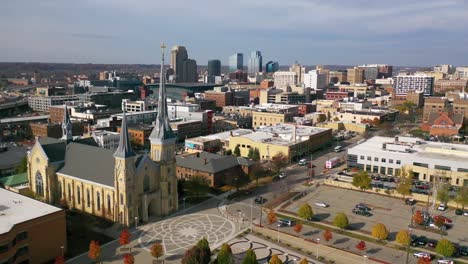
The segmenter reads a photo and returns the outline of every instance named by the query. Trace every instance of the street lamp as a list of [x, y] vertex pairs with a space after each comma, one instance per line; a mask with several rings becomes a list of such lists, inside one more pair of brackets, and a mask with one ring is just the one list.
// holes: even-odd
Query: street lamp
[[183, 208], [185, 211], [185, 205], [186, 197], [183, 197]]
[[64, 257], [64, 246], [62, 245], [60, 246], [61, 252], [61, 256]]
[[254, 201], [252, 198], [251, 204], [250, 219], [250, 231], [253, 232], [253, 213]]
[[279, 230], [280, 224], [278, 224], [277, 227], [277, 243], [279, 243]]
[[318, 260], [319, 256], [319, 250], [320, 238], [317, 238], [316, 241], [317, 242], [316, 249], [317, 249], [316, 253], [316, 257]]
[[364, 259], [364, 263], [367, 263], [368, 256], [367, 255], [363, 255]]
[[135, 219], [135, 228], [138, 228], [138, 218], [136, 215], [134, 219]]

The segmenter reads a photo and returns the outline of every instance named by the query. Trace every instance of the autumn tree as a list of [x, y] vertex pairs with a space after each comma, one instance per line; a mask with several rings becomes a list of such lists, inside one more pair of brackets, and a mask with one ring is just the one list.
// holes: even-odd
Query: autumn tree
[[221, 264], [232, 264], [234, 263], [234, 259], [231, 248], [228, 243], [224, 243], [221, 248], [218, 254], [216, 259], [217, 263]]
[[199, 248], [195, 246], [194, 246], [189, 249], [185, 251], [184, 255], [181, 262], [183, 264], [198, 264], [202, 263], [200, 261], [201, 252]]
[[308, 264], [309, 263], [307, 259], [305, 258], [304, 258], [298, 263], [301, 264]]
[[233, 152], [234, 156], [238, 157], [241, 156], [241, 153], [239, 145], [237, 145], [234, 150]]
[[385, 240], [388, 236], [389, 233], [385, 225], [381, 223], [376, 223], [372, 228], [372, 236], [380, 240]]
[[252, 249], [248, 249], [246, 252], [246, 255], [242, 263], [243, 264], [258, 264], [257, 259], [257, 257], [255, 253]]
[[366, 248], [366, 244], [365, 242], [361, 240], [356, 246], [357, 249], [361, 251], [364, 251]]
[[65, 262], [65, 260], [63, 256], [57, 256], [55, 259], [54, 264], [64, 264]]
[[278, 172], [288, 164], [288, 160], [286, 156], [281, 152], [278, 153], [272, 157], [272, 164], [274, 168], [275, 171]]
[[341, 212], [334, 217], [333, 224], [337, 227], [341, 229], [344, 229], [349, 225], [349, 221], [345, 213]]
[[418, 258], [418, 260], [417, 264], [431, 264], [432, 262], [431, 258], [426, 256], [424, 257]]
[[101, 249], [100, 245], [98, 241], [93, 240], [90, 242], [88, 256], [91, 260], [96, 261], [97, 261], [100, 259], [101, 255]]
[[312, 207], [307, 203], [305, 203], [301, 205], [298, 211], [298, 216], [305, 220], [310, 220], [312, 218], [314, 213], [313, 212]]
[[421, 211], [419, 210], [418, 210], [414, 213], [413, 218], [413, 222], [419, 225], [421, 225], [423, 223], [424, 219]]
[[152, 256], [156, 258], [158, 261], [159, 257], [160, 257], [164, 255], [164, 250], [163, 246], [159, 243], [154, 243], [151, 247], [151, 252], [150, 252]]
[[299, 235], [303, 228], [303, 226], [301, 222], [296, 223], [293, 228], [295, 232]]
[[211, 252], [208, 240], [204, 237], [197, 243], [196, 247], [200, 249], [200, 263], [203, 264], [208, 264], [211, 260]]
[[462, 209], [464, 209], [468, 204], [468, 186], [463, 186], [461, 187], [460, 187], [455, 198], [455, 203], [456, 201], [457, 205], [461, 205]]
[[131, 254], [128, 253], [124, 255], [124, 264], [133, 264], [135, 263], [134, 256]]
[[403, 167], [400, 172], [400, 176], [399, 181], [396, 188], [396, 191], [405, 197], [411, 193], [411, 189], [413, 172]]
[[277, 218], [275, 212], [274, 213], [273, 209], [270, 209], [267, 216], [268, 218], [269, 225], [270, 224], [272, 224], [277, 221]]
[[406, 246], [409, 244], [411, 239], [410, 234], [408, 231], [409, 230], [401, 230], [397, 233], [396, 237], [396, 241], [400, 244]]
[[122, 246], [126, 245], [130, 243], [130, 239], [131, 235], [129, 231], [127, 230], [129, 229], [123, 229], [120, 234], [119, 239], [119, 244]]
[[322, 235], [325, 241], [328, 242], [333, 238], [333, 236], [332, 232], [328, 229], [327, 229], [323, 231], [323, 235]]
[[372, 180], [371, 178], [366, 171], [362, 171], [364, 172], [359, 172], [354, 174], [352, 184], [356, 187], [360, 188], [361, 190], [370, 189]]
[[271, 264], [283, 264], [283, 263], [275, 253], [274, 255], [272, 255], [268, 263]]
[[435, 250], [437, 253], [445, 257], [450, 257], [454, 254], [455, 250], [453, 243], [446, 239], [441, 239], [437, 244]]
[[449, 193], [448, 186], [444, 184], [437, 190], [437, 199], [440, 203], [447, 204], [447, 203], [450, 199]]
[[441, 217], [438, 217], [434, 219], [434, 223], [436, 227], [437, 226], [438, 228], [442, 228], [440, 227], [444, 226], [445, 222], [444, 221]]
[[249, 173], [249, 177], [251, 181], [256, 181], [256, 186], [258, 186], [258, 182], [259, 178], [263, 176], [265, 172], [261, 164], [257, 163], [255, 163], [252, 168], [250, 172]]

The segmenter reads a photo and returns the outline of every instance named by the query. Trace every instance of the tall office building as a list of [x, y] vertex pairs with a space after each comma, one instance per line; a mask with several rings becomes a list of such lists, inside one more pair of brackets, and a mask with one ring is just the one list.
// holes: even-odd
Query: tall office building
[[347, 79], [350, 84], [363, 83], [364, 81], [364, 70], [363, 68], [355, 67], [353, 68], [351, 68], [347, 69]]
[[254, 51], [250, 53], [248, 68], [249, 75], [255, 75], [260, 72], [262, 72], [263, 65], [262, 62], [262, 56], [260, 51]]
[[300, 64], [296, 63], [292, 65], [289, 69], [290, 72], [295, 72], [297, 77], [297, 81], [296, 84], [302, 84], [304, 80], [305, 71], [306, 71], [305, 67]]
[[453, 72], [453, 66], [451, 65], [445, 64], [443, 65], [437, 65], [433, 67], [433, 71], [436, 72], [441, 72], [447, 74], [452, 74]]
[[317, 70], [312, 70], [310, 71], [304, 75], [304, 87], [314, 89], [312, 90], [323, 89], [327, 86], [327, 74], [321, 73]]
[[265, 67], [265, 71], [268, 73], [273, 73], [279, 70], [279, 66], [278, 62], [277, 62], [270, 61], [266, 63]]
[[425, 96], [429, 96], [433, 94], [434, 78], [425, 74], [418, 74], [410, 75], [400, 74], [394, 78], [394, 88], [395, 94], [399, 95], [403, 95], [409, 92], [423, 92]]
[[186, 48], [183, 46], [174, 46], [171, 51], [171, 60], [170, 64], [171, 68], [174, 72], [174, 76], [173, 80], [177, 83], [188, 82], [197, 82], [198, 78], [196, 61], [188, 58], [188, 54]]
[[209, 60], [208, 63], [208, 76], [221, 76], [221, 61], [219, 60]]
[[243, 70], [243, 54], [241, 53], [235, 53], [229, 57], [229, 72], [235, 72], [238, 70]]

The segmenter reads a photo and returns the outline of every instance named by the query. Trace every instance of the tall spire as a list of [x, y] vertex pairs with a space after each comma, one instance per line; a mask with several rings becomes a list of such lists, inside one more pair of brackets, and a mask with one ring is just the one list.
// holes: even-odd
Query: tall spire
[[165, 83], [164, 58], [164, 51], [166, 47], [163, 43], [161, 46], [162, 51], [162, 55], [160, 77], [159, 93], [158, 104], [158, 112], [155, 126], [149, 138], [151, 142], [152, 141], [161, 141], [169, 139], [175, 139], [175, 135], [171, 128], [169, 124], [169, 120], [167, 112], [167, 103]]
[[68, 143], [73, 140], [72, 129], [72, 125], [66, 103], [64, 106], [64, 111], [62, 125], [61, 123], [62, 131], [62, 140], [66, 140], [67, 144]]
[[135, 153], [132, 148], [129, 138], [128, 133], [128, 129], [126, 123], [126, 119], [125, 110], [123, 113], [121, 128], [119, 145], [113, 157], [126, 158], [134, 156], [135, 156]]

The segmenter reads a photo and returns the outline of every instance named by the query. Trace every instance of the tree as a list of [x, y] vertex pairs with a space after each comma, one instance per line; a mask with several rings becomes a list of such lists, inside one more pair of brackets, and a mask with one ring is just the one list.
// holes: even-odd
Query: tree
[[16, 174], [25, 173], [27, 170], [27, 156], [24, 156], [22, 159], [20, 164], [15, 168], [15, 172]]
[[411, 192], [412, 178], [413, 172], [410, 170], [408, 170], [404, 167], [403, 167], [400, 172], [400, 177], [399, 182], [397, 185], [396, 191], [402, 195], [405, 196], [409, 195]]
[[54, 264], [64, 264], [65, 262], [65, 260], [63, 256], [57, 256], [55, 259]]
[[417, 264], [431, 264], [432, 262], [431, 258], [429, 257], [421, 257], [420, 259], [419, 257]]
[[191, 177], [184, 182], [184, 188], [190, 195], [197, 196], [202, 196], [207, 195], [205, 194], [209, 192], [209, 180], [204, 177], [200, 175], [196, 175], [192, 177]]
[[277, 221], [277, 218], [275, 212], [274, 213], [273, 209], [270, 209], [267, 216], [269, 224], [272, 224]]
[[414, 213], [413, 218], [413, 222], [419, 225], [421, 225], [423, 223], [424, 219], [421, 211], [419, 210], [418, 210]]
[[293, 228], [296, 233], [298, 234], [302, 231], [303, 227], [302, 223], [300, 222], [298, 222]]
[[233, 152], [234, 156], [238, 157], [241, 156], [240, 147], [237, 145], [234, 150]]
[[374, 225], [372, 229], [372, 236], [380, 240], [385, 240], [388, 236], [389, 233], [385, 225], [381, 223], [378, 223]]
[[251, 158], [255, 161], [259, 161], [260, 159], [260, 153], [258, 148], [254, 148], [253, 158]]
[[397, 233], [396, 237], [396, 241], [400, 244], [406, 246], [409, 244], [411, 239], [410, 234], [408, 231], [409, 230], [401, 230]]
[[442, 203], [445, 204], [450, 200], [449, 194], [448, 187], [447, 185], [443, 185], [437, 192], [437, 200]]
[[258, 264], [257, 259], [255, 252], [251, 249], [249, 249], [246, 251], [246, 255], [242, 263], [243, 264]]
[[445, 224], [443, 219], [440, 217], [436, 217], [438, 218], [434, 219], [434, 224], [439, 228], [441, 228]]
[[451, 257], [455, 251], [455, 247], [454, 246], [449, 240], [445, 239], [441, 239], [437, 244], [435, 250], [437, 253], [445, 257]]
[[268, 263], [271, 264], [283, 264], [283, 263], [278, 257], [275, 253], [270, 259]]
[[152, 256], [156, 258], [158, 261], [159, 257], [160, 257], [164, 255], [164, 250], [163, 246], [159, 243], [154, 243], [151, 247], [151, 252], [150, 252]]
[[258, 186], [258, 181], [259, 177], [260, 177], [264, 174], [264, 170], [260, 163], [255, 163], [252, 168], [252, 169], [249, 173], [249, 177], [251, 181], [255, 180], [256, 182], [256, 186]]
[[254, 149], [253, 148], [249, 148], [248, 155], [248, 157], [249, 159], [253, 159], [254, 153]]
[[230, 248], [229, 244], [225, 243], [224, 243], [221, 248], [218, 254], [216, 259], [218, 264], [233, 264], [234, 262], [234, 260], [231, 248]]
[[329, 242], [333, 237], [332, 232], [328, 229], [327, 229], [323, 231], [323, 237], [326, 242]]
[[301, 264], [308, 264], [309, 263], [307, 259], [305, 258], [304, 258], [298, 263]]
[[129, 244], [131, 235], [129, 231], [127, 230], [129, 229], [123, 229], [120, 234], [119, 239], [119, 244], [122, 246]]
[[124, 255], [124, 264], [134, 264], [135, 260], [134, 261], [134, 256], [131, 254], [128, 253]]
[[313, 211], [311, 207], [308, 203], [305, 203], [301, 205], [298, 211], [298, 216], [305, 220], [310, 220], [313, 216]]
[[204, 237], [197, 243], [196, 247], [200, 249], [200, 257], [199, 259], [201, 264], [206, 264], [210, 263], [211, 259], [211, 251], [210, 249], [208, 240]]
[[461, 205], [462, 209], [464, 209], [468, 204], [468, 186], [463, 186], [461, 187], [460, 187], [455, 198], [457, 205]]
[[366, 171], [362, 171], [364, 172], [360, 172], [353, 175], [353, 179], [352, 184], [356, 187], [360, 188], [361, 190], [370, 189], [372, 180], [371, 178]]
[[284, 167], [288, 164], [288, 160], [286, 156], [281, 152], [278, 153], [272, 157], [272, 164], [276, 172], [278, 172]]
[[341, 229], [344, 229], [349, 225], [349, 221], [345, 213], [341, 212], [334, 217], [333, 224], [337, 227]]
[[100, 259], [101, 253], [101, 248], [98, 241], [95, 241], [93, 240], [91, 241], [90, 242], [88, 256], [91, 260], [96, 261], [97, 261]]
[[194, 246], [192, 248], [188, 249], [185, 253], [181, 262], [183, 264], [200, 264], [201, 262], [199, 261], [201, 253], [200, 249], [198, 247]]
[[361, 251], [364, 251], [366, 248], [366, 244], [365, 242], [361, 240], [356, 246], [357, 249]]

